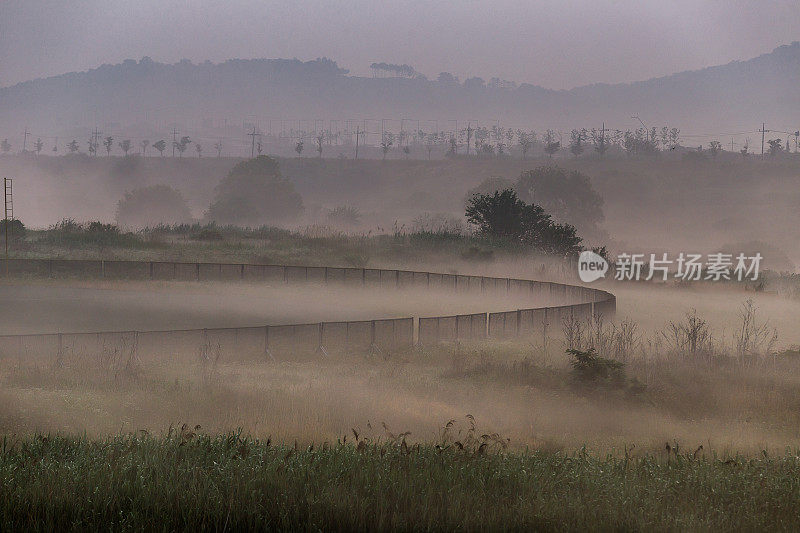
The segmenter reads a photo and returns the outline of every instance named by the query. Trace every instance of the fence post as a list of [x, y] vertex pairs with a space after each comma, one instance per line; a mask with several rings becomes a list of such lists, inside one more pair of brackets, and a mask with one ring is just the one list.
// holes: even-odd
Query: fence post
[[272, 353], [269, 346], [269, 332], [270, 326], [266, 325], [264, 328], [264, 351], [265, 355], [269, 357], [273, 361], [275, 361], [275, 358]]
[[151, 260], [151, 262], [149, 262], [149, 276], [152, 281], [154, 277], [154, 264]]
[[104, 278], [105, 278], [105, 261], [103, 260], [101, 260], [101, 277]]
[[516, 336], [519, 337], [521, 332], [521, 318], [522, 314], [521, 310], [517, 309], [516, 322]]
[[200, 264], [198, 261], [195, 265], [196, 277], [196, 281], [199, 281], [200, 279]]
[[362, 268], [361, 276], [362, 280], [362, 285], [365, 285], [366, 283], [366, 268]]
[[510, 291], [510, 282], [511, 282], [510, 278], [507, 278], [506, 281], [506, 288], [508, 294]]
[[245, 266], [246, 265], [242, 264], [240, 266], [240, 279], [242, 279], [243, 280], [245, 276]]
[[287, 283], [288, 285], [288, 273], [287, 266], [285, 265], [283, 265], [283, 273], [284, 283]]
[[399, 270], [395, 270], [395, 276], [396, 288], [399, 288], [400, 284], [400, 272]]
[[324, 283], [327, 284], [328, 282], [328, 275], [329, 277], [328, 266], [324, 267]]
[[327, 358], [329, 355], [324, 345], [324, 322], [320, 322], [318, 325], [318, 345], [317, 352], [321, 354], [322, 356]]

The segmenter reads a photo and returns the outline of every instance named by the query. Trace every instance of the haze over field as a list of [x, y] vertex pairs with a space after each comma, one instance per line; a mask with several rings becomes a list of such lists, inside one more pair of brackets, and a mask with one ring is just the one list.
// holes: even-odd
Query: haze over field
[[0, 531], [124, 530], [466, 531], [800, 531], [800, 409], [800, 8], [795, 0], [395, 0], [391, 2], [356, 0], [0, 0], [0, 176], [3, 180], [0, 259]]

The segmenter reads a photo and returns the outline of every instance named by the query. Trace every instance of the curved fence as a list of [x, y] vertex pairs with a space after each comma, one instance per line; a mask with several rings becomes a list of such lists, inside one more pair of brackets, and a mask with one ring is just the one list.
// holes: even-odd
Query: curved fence
[[390, 288], [429, 288], [460, 293], [529, 295], [533, 306], [524, 309], [445, 316], [385, 318], [381, 319], [229, 328], [213, 328], [180, 330], [0, 335], [0, 357], [53, 357], [58, 364], [85, 357], [99, 358], [100, 363], [118, 367], [143, 358], [161, 358], [193, 353], [208, 361], [288, 358], [351, 351], [389, 352], [419, 344], [488, 339], [505, 339], [552, 334], [563, 321], [588, 319], [598, 315], [613, 319], [616, 307], [615, 296], [603, 290], [544, 281], [388, 269], [223, 263], [41, 259], [11, 259], [6, 263], [8, 276], [35, 276], [157, 280], [232, 281], [338, 284], [348, 286], [376, 286]]

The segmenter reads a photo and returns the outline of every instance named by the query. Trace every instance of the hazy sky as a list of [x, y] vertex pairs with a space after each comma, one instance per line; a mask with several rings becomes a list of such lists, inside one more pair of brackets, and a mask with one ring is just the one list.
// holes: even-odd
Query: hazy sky
[[356, 0], [325, 1], [321, 0], [267, 1], [245, 0], [0, 0], [0, 87], [34, 78], [85, 69], [147, 55], [158, 61], [173, 62], [185, 57], [194, 61], [262, 57], [311, 59], [325, 55], [356, 74], [369, 74], [368, 65], [374, 61], [408, 63], [431, 78], [446, 70], [464, 79], [469, 76], [497, 77], [559, 89], [597, 82], [631, 81], [748, 58], [800, 38], [800, 5], [795, 1], [695, 0], [570, 0], [552, 1], [490, 0], [395, 0], [391, 2]]

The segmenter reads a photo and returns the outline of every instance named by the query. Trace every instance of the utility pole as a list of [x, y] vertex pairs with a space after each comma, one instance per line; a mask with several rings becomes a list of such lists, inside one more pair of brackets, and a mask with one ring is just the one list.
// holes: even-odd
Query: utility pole
[[92, 133], [92, 141], [94, 150], [93, 155], [95, 156], [97, 155], [97, 151], [99, 144], [99, 135], [103, 132], [100, 132], [96, 126], [94, 130]]
[[30, 134], [27, 127], [26, 126], [24, 133], [23, 150], [22, 150], [24, 154], [26, 151], [26, 147], [27, 139]]
[[172, 134], [173, 134], [172, 152], [172, 156], [174, 159], [176, 145], [177, 143], [177, 136], [178, 132], [174, 126]]
[[355, 158], [357, 161], [358, 157], [359, 139], [360, 133], [358, 124], [357, 123], [356, 132], [356, 137], [355, 154]]
[[9, 245], [11, 229], [11, 222], [13, 219], [13, 195], [12, 178], [4, 178], [4, 228], [5, 236], [6, 276], [8, 276], [9, 262]]
[[761, 151], [761, 155], [763, 159], [764, 153], [765, 133], [767, 131], [769, 131], [765, 129], [765, 123], [762, 123], [762, 127], [761, 130], [757, 130], [762, 133]]
[[252, 133], [249, 133], [246, 135], [251, 136], [252, 141], [251, 146], [251, 160], [254, 156], [255, 148], [255, 139], [256, 135], [257, 135], [255, 126], [253, 126], [253, 130]]
[[735, 138], [731, 137], [731, 144], [730, 142], [731, 148], [731, 152], [733, 152], [735, 147], [735, 144], [734, 139]]

